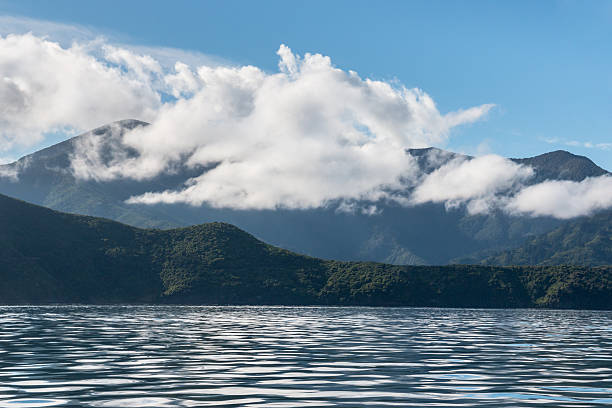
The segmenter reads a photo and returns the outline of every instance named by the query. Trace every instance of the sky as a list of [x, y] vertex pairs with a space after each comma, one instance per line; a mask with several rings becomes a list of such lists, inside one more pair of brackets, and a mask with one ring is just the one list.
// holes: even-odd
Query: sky
[[492, 102], [496, 107], [484, 121], [457, 130], [446, 148], [475, 154], [489, 151], [509, 157], [523, 157], [561, 149], [588, 156], [605, 168], [612, 168], [612, 3], [604, 1], [524, 1], [506, 2], [476, 1], [392, 1], [382, 2], [354, 1], [275, 1], [257, 2], [235, 1], [185, 1], [172, 3], [149, 1], [114, 1], [96, 2], [64, 1], [44, 2], [22, 0], [0, 2], [0, 14], [82, 26], [120, 43], [195, 51], [241, 65], [252, 64], [268, 71], [276, 70], [275, 52], [282, 42], [299, 54], [311, 52], [330, 56], [336, 66], [358, 72], [362, 77], [398, 81], [408, 87], [418, 87], [433, 97], [441, 112]]
[[[52, 2], [0, 0], [0, 159], [6, 162], [94, 127], [120, 119], [133, 118], [153, 123], [149, 128], [132, 131], [113, 146], [113, 160], [103, 161], [97, 139], [87, 139], [71, 162], [76, 177], [105, 181], [123, 177], [143, 180], [179, 167], [216, 166], [175, 191], [153, 192], [130, 199], [138, 203], [180, 202], [246, 209], [315, 208], [341, 199], [341, 207], [351, 209], [355, 201], [395, 200], [407, 206], [442, 201], [449, 207], [465, 204], [469, 212], [480, 213], [498, 207], [506, 211], [569, 218], [612, 206], [612, 178], [606, 176], [581, 183], [547, 183], [526, 187], [534, 171], [499, 157], [525, 157], [561, 149], [587, 156], [605, 169], [612, 169], [612, 2], [522, 1], [508, 2], [478, 1], [310, 1], [306, 2], [186, 1], [179, 2], [123, 1], [90, 2], [58, 0]], [[428, 146], [479, 156], [477, 160], [451, 162], [430, 176], [421, 175], [403, 153], [406, 148]], [[136, 160], [125, 154], [126, 145], [140, 153]], [[398, 193], [409, 186], [414, 193], [408, 197]]]

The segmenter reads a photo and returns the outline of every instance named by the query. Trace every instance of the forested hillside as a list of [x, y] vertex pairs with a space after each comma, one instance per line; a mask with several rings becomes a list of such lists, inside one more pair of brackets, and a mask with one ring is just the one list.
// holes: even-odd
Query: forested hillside
[[202, 304], [320, 304], [464, 307], [543, 307], [612, 309], [612, 267], [504, 267], [457, 265], [435, 267], [423, 266], [396, 266], [377, 263], [327, 261], [297, 254], [265, 244], [230, 224], [214, 223], [172, 230], [153, 230], [139, 229], [104, 219], [60, 213], [0, 195], [0, 304], [77, 302], [84, 303], [179, 303]]
[[552, 231], [530, 239], [522, 246], [515, 249], [504, 251], [484, 259], [481, 263], [493, 265], [555, 265], [564, 264], [587, 265], [612, 265], [612, 211], [605, 211], [590, 217], [582, 217], [576, 220], [568, 221]]

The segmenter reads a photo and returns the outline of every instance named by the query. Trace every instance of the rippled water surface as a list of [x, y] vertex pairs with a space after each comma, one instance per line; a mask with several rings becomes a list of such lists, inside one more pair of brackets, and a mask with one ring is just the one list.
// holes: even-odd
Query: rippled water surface
[[476, 310], [454, 310], [395, 308], [107, 306], [64, 306], [60, 307], [0, 307], [0, 407], [83, 406], [114, 407], [235, 406], [243, 407], [406, 406], [519, 406], [582, 407], [612, 405], [612, 313], [594, 311]]

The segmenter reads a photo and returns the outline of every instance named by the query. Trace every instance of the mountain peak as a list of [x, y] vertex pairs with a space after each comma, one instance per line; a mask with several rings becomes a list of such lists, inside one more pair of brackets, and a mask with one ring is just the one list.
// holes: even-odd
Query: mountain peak
[[77, 139], [91, 134], [96, 135], [110, 134], [111, 129], [115, 128], [119, 128], [123, 131], [127, 130], [131, 130], [137, 127], [150, 125], [149, 123], [135, 119], [123, 119], [106, 124], [98, 127], [90, 131], [81, 134], [72, 138], [71, 140]]
[[[8, 164], [9, 166], [14, 165], [20, 161], [35, 159], [45, 161], [46, 167], [56, 167], [59, 165], [66, 166], [66, 156], [72, 153], [76, 141], [88, 136], [93, 135], [99, 136], [106, 135], [111, 135], [110, 130], [114, 127], [120, 128], [122, 132], [126, 130], [131, 130], [137, 127], [150, 125], [149, 123], [135, 119], [124, 119], [100, 126], [92, 130], [83, 133], [25, 156], [21, 158], [16, 162]], [[52, 163], [57, 160], [61, 161], [58, 163]]]
[[452, 160], [459, 157], [465, 158], [469, 158], [471, 157], [434, 147], [428, 147], [426, 148], [414, 148], [406, 149], [406, 153], [416, 159], [420, 169], [426, 173], [430, 173]]
[[150, 124], [150, 123], [136, 119], [130, 118], [126, 119], [118, 120], [114, 122], [111, 123], [114, 124], [121, 125], [122, 127], [131, 129], [140, 126], [146, 126]]
[[561, 150], [557, 150], [549, 152], [536, 156], [534, 157], [547, 156], [568, 156], [583, 157], [574, 154], [568, 151], [560, 149]]
[[564, 180], [581, 181], [588, 177], [595, 177], [609, 174], [606, 170], [602, 169], [585, 156], [576, 155], [564, 150], [557, 150], [529, 158], [515, 159], [511, 159], [515, 162], [531, 166], [536, 170], [536, 178], [535, 182], [546, 180]]
[[413, 156], [422, 156], [428, 154], [432, 152], [445, 152], [447, 151], [434, 147], [427, 147], [425, 148], [411, 148], [407, 149], [407, 152]]
[[[574, 154], [564, 150], [557, 150], [532, 157], [522, 158], [515, 158], [509, 159], [516, 163], [523, 164], [534, 168], [536, 175], [530, 182], [537, 183], [546, 180], [562, 180], [581, 181], [589, 177], [597, 177], [611, 173], [599, 167], [587, 157]], [[418, 148], [406, 149], [406, 152], [415, 158], [419, 164], [420, 168], [428, 174], [451, 160], [460, 157], [468, 159], [472, 157], [433, 147], [427, 148]]]

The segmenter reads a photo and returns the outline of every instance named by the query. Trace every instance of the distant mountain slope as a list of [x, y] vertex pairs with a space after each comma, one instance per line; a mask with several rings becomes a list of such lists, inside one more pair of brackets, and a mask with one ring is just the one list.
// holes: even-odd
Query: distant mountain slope
[[375, 263], [326, 261], [300, 255], [265, 244], [243, 231], [228, 224], [214, 223], [173, 230], [142, 230], [104, 219], [60, 213], [0, 195], [0, 304], [71, 302], [93, 303], [169, 303], [212, 304], [295, 304], [390, 305], [456, 307], [543, 307], [612, 309], [612, 267], [522, 267], [454, 266], [437, 267], [395, 266]]
[[[125, 149], [120, 142], [124, 132], [147, 123], [134, 120], [125, 120], [105, 126], [25, 157], [14, 163], [0, 167], [0, 174], [9, 175], [0, 178], [0, 193], [58, 210], [108, 218], [139, 227], [169, 228], [218, 221], [234, 224], [264, 240], [287, 249], [327, 259], [365, 260], [399, 264], [443, 264], [468, 254], [497, 251], [522, 244], [526, 238], [547, 232], [561, 225], [561, 221], [548, 218], [513, 217], [497, 212], [486, 215], [469, 216], [462, 209], [447, 211], [442, 204], [429, 204], [408, 208], [385, 202], [376, 203], [381, 213], [374, 215], [339, 213], [335, 207], [305, 210], [248, 211], [212, 208], [206, 205], [197, 208], [181, 204], [151, 206], [126, 204], [126, 198], [149, 191], [161, 191], [180, 187], [185, 180], [201, 173], [203, 169], [181, 169], [178, 173], [161, 175], [150, 180], [140, 181], [121, 179], [110, 181], [81, 180], [74, 177], [70, 164], [76, 145], [88, 142], [106, 147], [103, 156], [108, 158], [112, 149]], [[555, 152], [531, 158], [514, 160], [536, 166], [538, 177], [579, 180], [605, 172], [588, 159], [565, 152]], [[424, 172], [431, 172], [446, 162], [461, 155], [434, 148], [411, 149], [406, 152], [416, 158]], [[19, 180], [9, 177], [19, 171]]]
[[[125, 120], [109, 125], [103, 126], [85, 134], [73, 138], [26, 156], [11, 164], [0, 166], [0, 174], [18, 174], [18, 180], [10, 177], [0, 178], [0, 193], [59, 210], [109, 218], [139, 226], [166, 228], [182, 225], [182, 223], [163, 211], [149, 207], [128, 205], [122, 202], [132, 194], [153, 189], [162, 189], [176, 186], [180, 183], [168, 177], [148, 182], [141, 183], [128, 180], [121, 180], [111, 183], [78, 180], [73, 176], [70, 165], [75, 146], [79, 141], [90, 137], [98, 139], [101, 144], [108, 144], [112, 138], [120, 138], [125, 131], [148, 124], [134, 120]], [[114, 128], [119, 132], [113, 133]]]
[[480, 263], [494, 265], [550, 265], [567, 264], [590, 265], [612, 265], [612, 211], [606, 211], [590, 217], [584, 217], [570, 221], [547, 233], [528, 240], [525, 244], [518, 248], [501, 252], [501, 253], [486, 258]]

